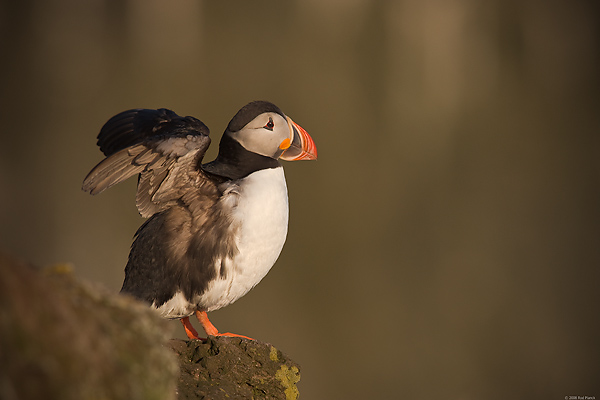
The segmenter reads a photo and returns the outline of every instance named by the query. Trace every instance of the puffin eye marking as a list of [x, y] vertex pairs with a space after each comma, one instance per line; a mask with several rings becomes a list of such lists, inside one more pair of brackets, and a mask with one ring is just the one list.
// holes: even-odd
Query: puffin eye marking
[[268, 122], [264, 127], [264, 128], [272, 131], [274, 127], [274, 123], [271, 117], [269, 117], [269, 121]]

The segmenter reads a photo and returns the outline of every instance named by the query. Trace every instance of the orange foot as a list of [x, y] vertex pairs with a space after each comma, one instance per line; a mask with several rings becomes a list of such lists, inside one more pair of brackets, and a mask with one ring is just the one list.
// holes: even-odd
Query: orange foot
[[[228, 333], [230, 332], [224, 333], [219, 333], [217, 329], [209, 320], [206, 311], [196, 311], [196, 316], [206, 333], [210, 336], [220, 336], [235, 337], [239, 337], [251, 340], [255, 340], [251, 338], [243, 335]], [[184, 322], [184, 327], [186, 328], [186, 332], [189, 330]], [[187, 322], [189, 323], [189, 319]], [[191, 323], [189, 326], [191, 327]], [[197, 338], [197, 331], [196, 336]]]
[[189, 320], [189, 317], [185, 317], [181, 319], [180, 319], [187, 335], [190, 340], [202, 340], [199, 337], [197, 332]]

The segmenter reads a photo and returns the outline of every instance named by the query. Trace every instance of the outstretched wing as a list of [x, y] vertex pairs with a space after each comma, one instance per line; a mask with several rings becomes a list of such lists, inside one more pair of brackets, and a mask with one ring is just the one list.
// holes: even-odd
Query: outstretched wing
[[82, 189], [95, 195], [120, 182], [134, 175], [139, 174], [136, 204], [141, 215], [147, 218], [165, 209], [174, 204], [193, 188], [215, 191], [206, 180], [206, 177], [199, 167], [203, 157], [210, 143], [209, 130], [200, 120], [192, 117], [182, 117], [167, 109], [152, 110], [148, 109], [133, 109], [115, 115], [104, 125], [98, 136], [98, 146], [107, 157], [93, 168], [84, 180]]

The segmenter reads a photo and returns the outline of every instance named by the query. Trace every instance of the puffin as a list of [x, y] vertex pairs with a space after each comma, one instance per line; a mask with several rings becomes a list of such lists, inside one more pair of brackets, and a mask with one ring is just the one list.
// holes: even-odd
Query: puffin
[[231, 304], [243, 296], [261, 281], [277, 260], [286, 239], [289, 214], [287, 186], [281, 161], [316, 160], [317, 148], [310, 134], [269, 101], [253, 101], [241, 108], [229, 122], [220, 140], [218, 154], [213, 161], [203, 164], [203, 158], [210, 143], [209, 128], [197, 118], [179, 115], [168, 109], [131, 109], [115, 115], [104, 124], [97, 138], [97, 144], [105, 157], [89, 173], [83, 181], [82, 190], [95, 195], [135, 175], [138, 177], [136, 205], [141, 216], [147, 219], [135, 233], [125, 270], [125, 276], [121, 291], [146, 303], [166, 319], [180, 319], [189, 339], [201, 339], [189, 319], [194, 314], [208, 336], [231, 336], [252, 339], [243, 335], [219, 332], [209, 320], [207, 313]]

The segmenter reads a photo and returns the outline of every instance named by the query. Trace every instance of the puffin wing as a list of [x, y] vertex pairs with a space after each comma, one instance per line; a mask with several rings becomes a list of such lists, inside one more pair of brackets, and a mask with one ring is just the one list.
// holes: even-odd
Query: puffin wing
[[199, 166], [210, 143], [209, 130], [200, 120], [192, 117], [182, 117], [167, 109], [133, 109], [115, 115], [104, 125], [98, 137], [98, 146], [106, 156], [84, 179], [82, 189], [93, 194], [98, 194], [110, 187], [129, 178], [134, 175], [139, 174], [136, 202], [138, 210], [143, 217], [147, 218], [167, 208], [181, 199], [193, 188], [201, 191], [214, 192], [214, 185], [210, 185]]

